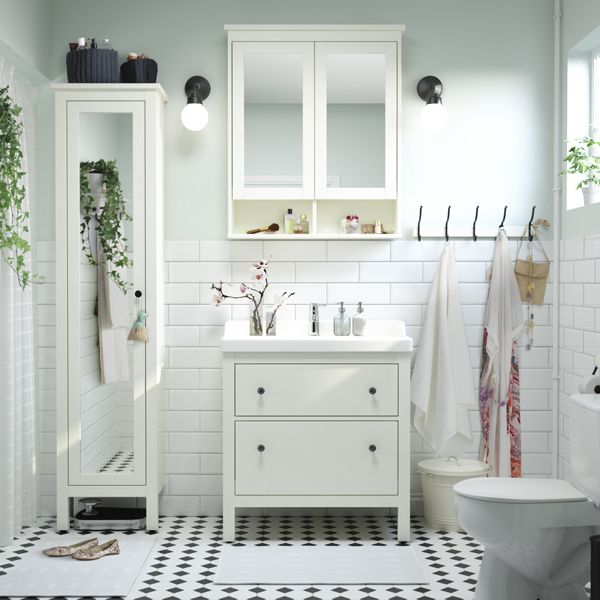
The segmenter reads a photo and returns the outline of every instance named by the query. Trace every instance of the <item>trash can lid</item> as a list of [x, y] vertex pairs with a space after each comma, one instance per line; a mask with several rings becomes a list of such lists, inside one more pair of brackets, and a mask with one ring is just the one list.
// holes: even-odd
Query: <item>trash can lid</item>
[[444, 458], [427, 459], [420, 461], [417, 465], [417, 470], [422, 473], [445, 476], [460, 476], [483, 475], [490, 470], [489, 465], [481, 461], [477, 460], [450, 457]]

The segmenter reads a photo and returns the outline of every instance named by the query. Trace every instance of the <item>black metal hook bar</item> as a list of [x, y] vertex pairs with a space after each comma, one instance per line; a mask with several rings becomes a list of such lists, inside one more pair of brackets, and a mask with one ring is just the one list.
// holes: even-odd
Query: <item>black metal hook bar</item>
[[473, 241], [477, 241], [476, 229], [476, 225], [478, 217], [479, 205], [477, 205], [476, 208], [475, 214], [475, 218], [473, 224]]
[[499, 228], [503, 228], [507, 212], [507, 206], [504, 207], [502, 222], [501, 220], [501, 222], [499, 226]]
[[531, 217], [529, 222], [528, 225], [528, 233], [529, 241], [533, 241], [532, 225], [535, 213], [536, 208], [535, 204], [532, 209]]
[[419, 209], [419, 216], [417, 230], [417, 235], [418, 241], [421, 241], [422, 238], [421, 233], [421, 223], [423, 206], [421, 205]]
[[448, 207], [446, 223], [445, 224], [445, 237], [446, 241], [449, 241], [448, 229], [448, 225], [450, 216], [451, 209], [451, 205], [448, 206]]

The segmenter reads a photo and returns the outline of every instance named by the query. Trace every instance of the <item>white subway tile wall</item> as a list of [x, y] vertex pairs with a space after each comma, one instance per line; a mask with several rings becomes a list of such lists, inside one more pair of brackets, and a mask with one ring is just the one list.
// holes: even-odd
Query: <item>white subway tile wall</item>
[[561, 241], [560, 284], [560, 373], [561, 377], [559, 405], [558, 428], [559, 476], [568, 478], [570, 465], [570, 410], [569, 399], [571, 394], [578, 393], [580, 384], [590, 378], [595, 365], [594, 358], [600, 354], [600, 235]]
[[[321, 313], [322, 319], [331, 319], [335, 312], [334, 302], [347, 301], [350, 315], [354, 314], [356, 302], [363, 301], [368, 319], [403, 319], [417, 346], [430, 288], [444, 242], [436, 241], [272, 241], [166, 241], [166, 343], [164, 368], [167, 485], [160, 502], [162, 515], [215, 515], [221, 512], [222, 434], [222, 375], [219, 342], [225, 320], [232, 318], [246, 319], [249, 311], [241, 301], [213, 307], [210, 283], [220, 279], [247, 280], [250, 260], [271, 258], [272, 294], [287, 290], [297, 292], [285, 312], [285, 318], [306, 319], [310, 302], [328, 303]], [[529, 352], [521, 346], [522, 381], [523, 467], [525, 475], [548, 478], [552, 472], [553, 420], [551, 410], [551, 312], [548, 304], [535, 308], [535, 348]], [[42, 475], [42, 512], [48, 515], [54, 514], [55, 433], [54, 348], [54, 285], [37, 286], [39, 402], [40, 428], [40, 471]], [[495, 246], [490, 240], [474, 241], [454, 241], [461, 295], [471, 351], [474, 386], [478, 379], [484, 309], [487, 293], [487, 273]], [[413, 472], [411, 482], [415, 508], [419, 506], [420, 481], [414, 470], [416, 462], [433, 454], [415, 431], [411, 434]], [[53, 249], [51, 243], [42, 243], [37, 252], [45, 273], [53, 271]], [[477, 410], [471, 414], [474, 437], [470, 457], [476, 457], [480, 436], [480, 425]], [[582, 351], [597, 342], [594, 338], [573, 340]], [[591, 320], [591, 312], [577, 314], [581, 323]], [[582, 277], [590, 278], [590, 266], [582, 267]], [[551, 302], [551, 284], [546, 293], [547, 302]], [[511, 242], [512, 253], [516, 255], [516, 243]]]

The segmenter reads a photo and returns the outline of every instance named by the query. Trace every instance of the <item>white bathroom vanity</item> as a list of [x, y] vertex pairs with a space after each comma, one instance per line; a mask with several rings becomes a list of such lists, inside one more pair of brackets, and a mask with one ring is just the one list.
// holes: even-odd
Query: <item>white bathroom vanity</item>
[[397, 540], [409, 541], [410, 475], [410, 358], [413, 345], [401, 321], [370, 321], [365, 337], [336, 337], [325, 328], [320, 336], [308, 336], [308, 323], [300, 321], [279, 322], [277, 336], [250, 337], [246, 321], [229, 321], [221, 342], [223, 354], [223, 460], [223, 537], [227, 542], [235, 540], [235, 508], [261, 507], [392, 507], [398, 510]]

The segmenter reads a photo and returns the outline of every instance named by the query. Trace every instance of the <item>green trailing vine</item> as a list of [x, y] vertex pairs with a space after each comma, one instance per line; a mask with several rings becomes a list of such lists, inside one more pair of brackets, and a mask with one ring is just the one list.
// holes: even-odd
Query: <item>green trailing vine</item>
[[[101, 160], [96, 161], [80, 162], [80, 193], [82, 250], [89, 264], [94, 266], [98, 266], [98, 258], [94, 253], [90, 241], [90, 233], [93, 227], [97, 233], [97, 238], [105, 260], [110, 267], [108, 275], [125, 294], [128, 290], [129, 284], [122, 278], [120, 270], [134, 265], [128, 256], [128, 246], [123, 225], [125, 221], [132, 221], [131, 217], [127, 212], [120, 181], [116, 160]], [[101, 173], [103, 177], [103, 183], [106, 199], [102, 208], [98, 209], [90, 188], [88, 176], [91, 173]]]
[[15, 104], [9, 94], [9, 86], [0, 88], [0, 251], [4, 260], [15, 273], [21, 288], [25, 289], [31, 282], [33, 276], [27, 267], [28, 263], [27, 258], [31, 250], [28, 238], [30, 213], [24, 209], [26, 191], [23, 179], [25, 175], [22, 164], [24, 158], [20, 142], [23, 129], [21, 117], [22, 108]]

